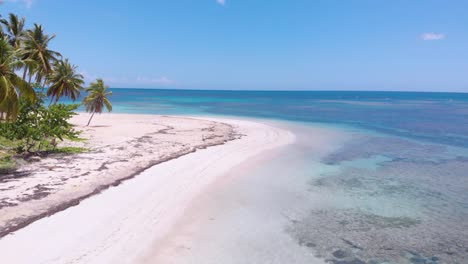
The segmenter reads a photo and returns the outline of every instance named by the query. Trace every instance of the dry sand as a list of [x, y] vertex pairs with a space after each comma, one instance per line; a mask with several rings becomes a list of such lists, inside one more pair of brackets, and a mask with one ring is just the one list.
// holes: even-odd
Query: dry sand
[[[287, 131], [255, 122], [223, 119], [204, 120], [191, 118], [131, 115], [102, 115], [94, 120], [95, 127], [86, 128], [91, 139], [87, 144], [93, 148], [92, 152], [68, 158], [51, 158], [28, 166], [30, 176], [23, 178], [0, 181], [1, 195], [0, 201], [18, 204], [0, 208], [0, 225], [4, 227], [42, 213], [53, 212], [65, 204], [70, 205], [114, 183], [118, 183], [155, 164], [162, 163], [144, 171], [136, 177], [116, 187], [112, 187], [101, 194], [82, 201], [79, 205], [35, 222], [11, 234], [0, 239], [0, 263], [138, 263], [143, 253], [169, 233], [174, 224], [196, 196], [235, 166], [267, 150], [291, 143], [295, 137]], [[73, 121], [79, 124], [85, 124], [87, 115], [80, 115]], [[48, 192], [36, 199], [34, 190]], [[199, 150], [192, 154], [184, 155], [195, 150]]]
[[83, 131], [81, 137], [89, 139], [85, 142], [68, 142], [64, 144], [91, 149], [88, 153], [73, 155], [54, 155], [36, 162], [31, 162], [22, 167], [17, 173], [0, 177], [0, 238], [10, 232], [22, 227], [35, 220], [64, 209], [79, 202], [79, 201], [112, 185], [119, 184], [122, 180], [130, 178], [142, 171], [154, 165], [209, 146], [218, 145], [239, 137], [231, 125], [210, 121], [179, 117], [167, 117], [163, 116], [110, 114], [96, 115], [90, 127], [85, 126], [89, 117], [87, 114], [79, 114], [73, 118], [72, 122], [77, 125], [77, 129]]

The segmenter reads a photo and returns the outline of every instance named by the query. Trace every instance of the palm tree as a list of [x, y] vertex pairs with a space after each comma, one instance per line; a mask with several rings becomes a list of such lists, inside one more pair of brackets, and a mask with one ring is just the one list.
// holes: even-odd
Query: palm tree
[[1, 118], [5, 113], [5, 120], [14, 120], [17, 116], [19, 108], [19, 97], [22, 96], [31, 100], [35, 100], [36, 96], [35, 92], [31, 85], [24, 80], [15, 73], [15, 70], [24, 65], [25, 62], [21, 59], [24, 55], [19, 51], [14, 49], [9, 43], [7, 38], [0, 38], [0, 112], [2, 113]]
[[[3, 30], [3, 28], [0, 24], [0, 38], [4, 38], [6, 36]], [[0, 19], [2, 17], [0, 14]]]
[[54, 64], [53, 72], [47, 77], [47, 81], [50, 85], [47, 91], [47, 96], [51, 96], [51, 102], [55, 99], [55, 104], [63, 96], [70, 97], [74, 101], [80, 96], [80, 92], [83, 88], [84, 81], [83, 79], [83, 75], [76, 73], [77, 66], [73, 65], [67, 59], [56, 61]]
[[102, 79], [97, 79], [97, 81], [90, 84], [90, 87], [85, 90], [90, 93], [84, 98], [83, 103], [85, 106], [87, 111], [92, 113], [87, 125], [88, 127], [95, 113], [101, 114], [105, 106], [110, 113], [112, 110], [112, 105], [108, 98], [113, 93], [108, 91], [108, 86], [105, 86]]
[[[9, 19], [0, 19], [0, 25], [4, 25], [0, 28], [0, 37], [7, 37], [10, 44], [16, 49], [21, 48], [25, 35], [26, 31], [24, 30], [25, 22], [25, 17], [20, 18], [16, 15], [12, 13], [9, 14]], [[23, 79], [25, 79], [27, 70], [29, 65], [24, 65]], [[3, 27], [6, 29], [3, 32]]]
[[44, 33], [42, 26], [34, 23], [34, 29], [27, 30], [23, 48], [27, 57], [37, 63], [36, 67], [30, 67], [29, 72], [30, 76], [36, 73], [36, 82], [41, 83], [44, 78], [43, 87], [45, 84], [46, 76], [52, 73], [52, 64], [57, 61], [61, 54], [55, 51], [49, 50], [48, 47], [50, 41], [55, 38], [55, 35], [50, 36]]
[[25, 34], [24, 28], [25, 24], [25, 19], [24, 17], [20, 18], [16, 15], [12, 13], [9, 14], [9, 19], [2, 19], [1, 18], [0, 23], [4, 25], [7, 36], [8, 34], [10, 44], [16, 49], [18, 49]]

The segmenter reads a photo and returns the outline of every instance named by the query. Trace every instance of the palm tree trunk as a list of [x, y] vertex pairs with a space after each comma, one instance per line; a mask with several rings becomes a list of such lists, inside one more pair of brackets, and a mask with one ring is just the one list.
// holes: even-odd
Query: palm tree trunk
[[23, 76], [23, 80], [25, 80], [26, 81], [27, 67], [24, 68]]
[[87, 126], [89, 126], [92, 119], [95, 113], [96, 112], [93, 112], [88, 122]]

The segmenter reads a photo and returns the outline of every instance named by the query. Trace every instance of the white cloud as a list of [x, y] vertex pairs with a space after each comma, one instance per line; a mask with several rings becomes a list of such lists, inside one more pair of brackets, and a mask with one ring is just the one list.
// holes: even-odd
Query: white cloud
[[161, 77], [157, 78], [156, 78], [138, 77], [136, 81], [138, 82], [136, 83], [149, 84], [171, 84], [176, 82], [164, 76]]
[[113, 76], [103, 77], [88, 73], [87, 71], [81, 71], [80, 74], [83, 75], [85, 82], [89, 84], [89, 83], [94, 82], [98, 79], [103, 79], [105, 83], [116, 84], [128, 84], [133, 82], [126, 77], [119, 76], [117, 77]]
[[446, 37], [445, 34], [439, 33], [429, 32], [431, 33], [423, 33], [421, 36], [422, 39], [425, 40], [441, 40], [445, 38]]
[[216, 0], [217, 3], [221, 5], [225, 5], [226, 4], [226, 0]]
[[85, 71], [82, 71], [78, 73], [82, 75], [83, 75], [85, 81], [88, 82], [95, 81], [97, 77], [97, 76], [90, 74], [89, 73]]
[[24, 3], [27, 8], [31, 8], [33, 4], [36, 1], [34, 0], [0, 0], [0, 4], [2, 4], [6, 2], [15, 3]]
[[164, 76], [156, 78], [152, 77], [148, 77], [140, 76], [135, 78], [131, 78], [124, 76], [105, 76], [103, 77], [88, 73], [87, 71], [81, 71], [80, 74], [82, 74], [86, 83], [90, 83], [95, 81], [99, 78], [103, 79], [106, 84], [113, 85], [127, 85], [131, 86], [137, 84], [145, 86], [156, 85], [169, 85], [177, 82]]

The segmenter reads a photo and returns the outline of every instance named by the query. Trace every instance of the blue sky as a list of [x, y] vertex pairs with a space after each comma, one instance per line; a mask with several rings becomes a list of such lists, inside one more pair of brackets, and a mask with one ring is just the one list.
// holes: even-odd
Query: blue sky
[[324, 0], [320, 1], [308, 0], [271, 1], [263, 0], [161, 0], [147, 1], [85, 0], [75, 1], [53, 0], [1, 0], [0, 10], [2, 15], [13, 12], [26, 17], [29, 23], [42, 23], [48, 32], [58, 34], [53, 46], [76, 64], [89, 81], [101, 76], [113, 87], [130, 87], [214, 89], [324, 90], [402, 90], [425, 91], [468, 91], [468, 1], [395, 0], [381, 1]]

